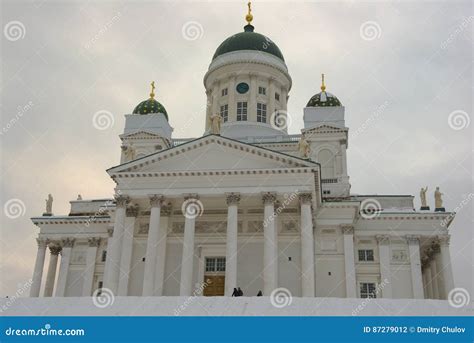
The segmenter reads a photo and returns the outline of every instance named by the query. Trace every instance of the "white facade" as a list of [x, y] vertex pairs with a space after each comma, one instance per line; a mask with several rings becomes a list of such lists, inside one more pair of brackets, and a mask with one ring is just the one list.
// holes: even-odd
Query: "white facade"
[[[304, 110], [304, 127], [299, 135], [288, 135], [285, 126], [273, 122], [275, 112], [285, 121], [291, 78], [283, 60], [265, 51], [242, 50], [226, 53], [214, 59], [204, 79], [207, 97], [206, 130], [203, 136], [195, 139], [175, 139], [164, 113], [126, 115], [126, 126], [122, 135], [121, 164], [106, 170], [116, 184], [116, 199], [72, 200], [70, 213], [62, 216], [45, 215], [31, 219], [39, 227], [37, 259], [35, 263], [31, 296], [90, 296], [103, 287], [120, 296], [190, 296], [209, 286], [209, 294], [230, 296], [235, 287], [240, 287], [245, 295], [270, 294], [275, 288], [286, 287], [294, 296], [355, 298], [362, 297], [446, 299], [448, 292], [454, 287], [450, 261], [448, 228], [453, 218], [452, 212], [415, 211], [412, 195], [351, 195], [347, 164], [348, 130], [345, 126], [343, 106], [323, 107], [308, 106]], [[216, 113], [226, 114], [220, 135], [210, 134], [209, 117]], [[299, 141], [304, 138], [309, 144], [309, 158], [300, 158]], [[248, 91], [240, 93], [235, 90], [239, 83], [247, 83]], [[375, 204], [376, 212], [368, 211], [367, 203]], [[246, 103], [245, 121], [239, 110]], [[45, 276], [42, 272], [46, 259], [49, 267]]]

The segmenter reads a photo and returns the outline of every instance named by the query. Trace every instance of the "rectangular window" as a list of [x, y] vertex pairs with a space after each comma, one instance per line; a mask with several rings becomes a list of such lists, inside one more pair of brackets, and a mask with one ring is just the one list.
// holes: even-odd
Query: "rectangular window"
[[258, 94], [262, 95], [266, 95], [266, 88], [264, 87], [259, 87], [258, 90]]
[[261, 103], [257, 103], [257, 122], [266, 123], [267, 121], [267, 108], [266, 104]]
[[101, 262], [105, 262], [106, 260], [107, 252], [108, 251], [104, 250], [102, 252], [101, 258]]
[[222, 89], [221, 94], [222, 96], [226, 96], [228, 94], [228, 90], [229, 89], [226, 88]]
[[206, 261], [206, 272], [213, 272], [215, 271], [216, 259], [212, 258], [207, 258]]
[[365, 249], [361, 250], [358, 250], [359, 260], [360, 261], [374, 261], [374, 254], [373, 250], [369, 249]]
[[225, 257], [209, 257], [211, 258], [206, 258], [206, 272], [225, 272], [225, 267], [226, 261]]
[[279, 93], [275, 93], [275, 100], [279, 101], [280, 99], [280, 94]]
[[237, 102], [237, 121], [247, 121], [247, 102]]
[[227, 104], [220, 106], [220, 114], [223, 119], [223, 122], [227, 122], [228, 120], [228, 106]]
[[376, 288], [375, 283], [360, 283], [360, 297], [363, 298], [376, 298]]
[[97, 296], [100, 296], [102, 291], [103, 285], [103, 281], [99, 281], [98, 283], [98, 287]]

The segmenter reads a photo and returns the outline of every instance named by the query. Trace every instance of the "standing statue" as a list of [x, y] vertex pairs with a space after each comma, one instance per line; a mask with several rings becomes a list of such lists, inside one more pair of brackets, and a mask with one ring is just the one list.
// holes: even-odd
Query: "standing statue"
[[423, 186], [420, 190], [421, 208], [422, 209], [429, 209], [428, 205], [427, 207], [426, 193], [428, 189], [428, 187], [427, 185], [424, 189]]
[[53, 198], [51, 194], [48, 194], [48, 198], [46, 200], [45, 198], [46, 205], [46, 209], [45, 213], [48, 214], [52, 214], [52, 208]]
[[219, 114], [215, 114], [211, 116], [210, 115], [211, 133], [213, 134], [220, 135], [222, 118]]
[[125, 157], [126, 161], [130, 161], [134, 159], [135, 157], [135, 150], [132, 143], [130, 145], [125, 147]]
[[308, 159], [310, 154], [310, 146], [307, 140], [302, 136], [298, 144], [298, 147], [299, 153], [302, 158]]
[[442, 197], [443, 193], [440, 192], [439, 187], [436, 187], [436, 189], [434, 193], [435, 201], [435, 211], [444, 211]]
[[77, 199], [78, 200], [83, 200], [81, 194], [78, 194]]

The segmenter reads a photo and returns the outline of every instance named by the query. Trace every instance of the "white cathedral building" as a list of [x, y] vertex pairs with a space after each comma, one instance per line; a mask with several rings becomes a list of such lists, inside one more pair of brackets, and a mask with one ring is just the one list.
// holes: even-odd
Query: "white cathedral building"
[[31, 290], [31, 297], [89, 297], [107, 289], [119, 296], [231, 296], [235, 288], [240, 287], [245, 296], [270, 295], [276, 288], [286, 288], [293, 296], [354, 298], [363, 297], [446, 299], [449, 291], [454, 288], [450, 257], [448, 228], [455, 215], [440, 208], [433, 210], [426, 206], [417, 211], [412, 195], [352, 195], [347, 163], [348, 129], [345, 125], [345, 108], [336, 96], [326, 91], [324, 80], [320, 91], [311, 98], [303, 110], [304, 126], [299, 134], [287, 134], [287, 104], [292, 82], [283, 54], [271, 39], [255, 31], [250, 10], [244, 31], [227, 38], [217, 48], [204, 79], [207, 101], [206, 130], [202, 137], [190, 139], [174, 138], [169, 121], [171, 114], [155, 99], [154, 84], [149, 98], [137, 105], [132, 114], [126, 114], [119, 164], [106, 171], [116, 184], [114, 199], [72, 200], [69, 214], [53, 215], [49, 198], [46, 214], [31, 219], [39, 229], [37, 254]]

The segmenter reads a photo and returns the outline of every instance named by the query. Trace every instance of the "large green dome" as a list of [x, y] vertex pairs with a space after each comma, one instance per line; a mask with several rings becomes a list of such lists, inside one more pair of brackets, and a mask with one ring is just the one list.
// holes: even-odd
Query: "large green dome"
[[157, 101], [153, 98], [149, 98], [148, 100], [143, 101], [137, 105], [133, 111], [133, 114], [137, 114], [144, 115], [154, 113], [163, 113], [168, 121], [168, 115], [166, 110], [162, 104]]
[[283, 55], [277, 45], [267, 37], [261, 34], [254, 32], [254, 28], [251, 24], [244, 26], [244, 32], [238, 33], [228, 38], [221, 43], [217, 49], [213, 57], [213, 60], [219, 56], [223, 55], [230, 52], [245, 50], [254, 50], [268, 53], [275, 56], [284, 61]]

